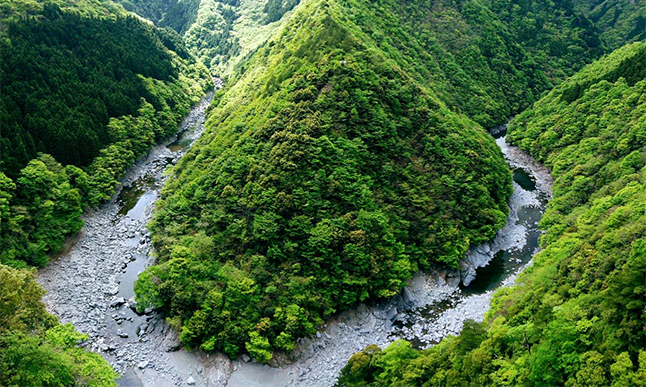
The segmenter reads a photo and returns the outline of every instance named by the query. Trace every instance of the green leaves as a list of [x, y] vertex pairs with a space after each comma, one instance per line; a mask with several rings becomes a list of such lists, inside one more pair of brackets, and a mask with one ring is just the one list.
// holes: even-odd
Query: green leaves
[[[209, 350], [255, 351], [255, 357], [265, 361], [272, 350], [291, 350], [297, 338], [312, 334], [323, 319], [356, 303], [396, 295], [416, 270], [436, 262], [456, 266], [470, 244], [489, 239], [504, 222], [512, 183], [509, 171], [493, 139], [472, 121], [447, 109], [435, 93], [416, 67], [433, 55], [421, 48], [417, 53], [401, 47], [382, 49], [372, 40], [373, 27], [393, 35], [406, 35], [412, 25], [373, 26], [369, 21], [373, 5], [363, 1], [303, 3], [272, 42], [259, 49], [241, 71], [210, 112], [204, 137], [178, 164], [161, 198], [151, 228], [161, 263], [142, 276], [139, 293], [182, 322], [184, 343]], [[211, 241], [208, 252], [200, 253], [191, 241], [199, 234]], [[386, 0], [375, 5], [395, 17], [401, 6]], [[177, 266], [179, 249], [183, 249], [181, 269]]]
[[[59, 250], [66, 238], [80, 230], [82, 223], [80, 216], [83, 207], [98, 205], [112, 196], [119, 180], [127, 167], [147, 152], [154, 143], [175, 131], [179, 122], [210, 85], [210, 77], [203, 66], [181, 59], [165, 47], [153, 27], [134, 19], [121, 17], [105, 18], [111, 8], [82, 2], [73, 6], [84, 11], [103, 13], [103, 18], [87, 18], [46, 3], [33, 9], [37, 14], [46, 13], [47, 17], [30, 17], [7, 22], [6, 37], [0, 41], [3, 57], [0, 66], [3, 82], [3, 97], [0, 103], [0, 125], [3, 129], [0, 147], [0, 261], [17, 267], [26, 265], [41, 266], [47, 262], [48, 255]], [[123, 58], [116, 62], [112, 58]], [[53, 157], [64, 164], [64, 168]]]
[[78, 346], [78, 342], [87, 339], [87, 335], [77, 332], [71, 324], [60, 325], [55, 317], [46, 312], [45, 307], [41, 300], [44, 291], [35, 281], [35, 271], [19, 270], [0, 264], [0, 384], [4, 386], [72, 386], [78, 384], [97, 387], [116, 386], [117, 375], [101, 356]]
[[[428, 350], [417, 352], [413, 361], [406, 351], [389, 363], [369, 362], [374, 369], [365, 374], [365, 366], [357, 367], [356, 360], [366, 357], [360, 354], [346, 366], [340, 379], [340, 385], [357, 385], [374, 380], [374, 385], [439, 386], [453, 385], [636, 386], [644, 383], [646, 286], [646, 186], [644, 182], [644, 163], [646, 99], [646, 79], [637, 80], [631, 87], [623, 78], [607, 81], [624, 68], [646, 68], [646, 63], [642, 60], [646, 45], [642, 42], [627, 46], [587, 67], [537, 102], [533, 108], [517, 116], [509, 126], [508, 139], [547, 163], [555, 179], [552, 199], [540, 224], [547, 231], [541, 240], [542, 251], [535, 256], [533, 265], [522, 274], [516, 286], [497, 292], [483, 327], [463, 331], [458, 337], [448, 339]], [[568, 102], [562, 98], [572, 92], [574, 87], [579, 95]]]
[[245, 345], [246, 350], [248, 351], [251, 356], [259, 362], [264, 363], [268, 362], [272, 358], [271, 347], [267, 338], [261, 336], [258, 332], [254, 331], [249, 334], [249, 341]]

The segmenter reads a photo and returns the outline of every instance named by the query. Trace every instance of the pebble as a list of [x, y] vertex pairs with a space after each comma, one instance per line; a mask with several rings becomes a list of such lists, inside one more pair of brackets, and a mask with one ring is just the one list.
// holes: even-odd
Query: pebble
[[[110, 298], [119, 295], [119, 271], [124, 265], [148, 254], [150, 237], [145, 230], [148, 214], [143, 219], [115, 218], [119, 207], [109, 203], [84, 218], [86, 224], [80, 243], [59, 260], [69, 262], [58, 266], [54, 263], [40, 275], [43, 286], [48, 292], [43, 298], [49, 309], [57, 314], [64, 323], [74, 322], [82, 332], [97, 331], [88, 339], [87, 348], [102, 351], [113, 361], [118, 372], [134, 367], [154, 369], [176, 384], [196, 385], [195, 377], [185, 378], [176, 365], [161, 348], [160, 341], [169, 336], [166, 323], [151, 308], [145, 309], [145, 316], [137, 317], [130, 311], [136, 303], [128, 299], [128, 308], [122, 308], [118, 315], [113, 308], [125, 304], [126, 300], [121, 297], [109, 302]], [[406, 288], [399, 300], [392, 300], [369, 307], [357, 308], [340, 314], [329, 326], [311, 338], [300, 339], [294, 354], [297, 362], [285, 369], [287, 373], [294, 372], [291, 384], [310, 385], [333, 385], [340, 370], [352, 354], [373, 343], [383, 347], [399, 337], [420, 339], [426, 345], [437, 342], [451, 332], [460, 332], [465, 317], [480, 319], [488, 309], [490, 292], [476, 297], [461, 295], [458, 286], [461, 276], [450, 273], [430, 273], [423, 286]], [[455, 299], [448, 310], [438, 312], [430, 317], [415, 307]], [[112, 316], [123, 323], [123, 328], [132, 332], [135, 323], [139, 328], [139, 341], [118, 340], [129, 336], [122, 329], [114, 330], [115, 325], [111, 320], [105, 321], [105, 316]], [[151, 164], [134, 174], [130, 179], [158, 171]], [[387, 324], [393, 321], [404, 321], [407, 325], [396, 324], [394, 328]], [[139, 241], [128, 240], [131, 235], [142, 235]], [[245, 353], [241, 358], [244, 363], [252, 360]], [[206, 369], [204, 378], [211, 373], [211, 369]]]

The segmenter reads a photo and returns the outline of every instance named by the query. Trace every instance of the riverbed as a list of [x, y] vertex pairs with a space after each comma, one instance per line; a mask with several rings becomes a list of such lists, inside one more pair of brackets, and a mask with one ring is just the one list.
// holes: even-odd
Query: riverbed
[[537, 251], [540, 232], [538, 222], [551, 195], [551, 178], [549, 171], [523, 152], [505, 142], [504, 129], [498, 132], [496, 141], [513, 171], [514, 191], [509, 201], [510, 211], [506, 224], [489, 243], [472, 247], [459, 270], [435, 269], [415, 275], [401, 294], [388, 300], [360, 306], [340, 314], [323, 326], [315, 336], [301, 339], [292, 354], [275, 356], [271, 366], [256, 364], [245, 356], [233, 362], [221, 354], [208, 354], [181, 349], [177, 335], [153, 309], [141, 314], [136, 313], [133, 286], [138, 274], [152, 263], [150, 237], [146, 227], [166, 176], [164, 171], [179, 160], [203, 131], [206, 111], [212, 94], [192, 109], [180, 128], [180, 134], [153, 149], [130, 169], [122, 181], [123, 188], [110, 202], [84, 215], [85, 226], [70, 248], [39, 272], [39, 281], [48, 292], [43, 299], [51, 312], [58, 316], [63, 323], [71, 322], [90, 337], [84, 345], [90, 350], [100, 353], [122, 374], [120, 386], [181, 386], [185, 385], [246, 387], [261, 386], [331, 386], [351, 355], [372, 343], [383, 347], [400, 338], [410, 340], [417, 348], [425, 348], [435, 344], [448, 335], [459, 333], [466, 318], [482, 322], [495, 289], [513, 284], [518, 273], [530, 264], [533, 254]]

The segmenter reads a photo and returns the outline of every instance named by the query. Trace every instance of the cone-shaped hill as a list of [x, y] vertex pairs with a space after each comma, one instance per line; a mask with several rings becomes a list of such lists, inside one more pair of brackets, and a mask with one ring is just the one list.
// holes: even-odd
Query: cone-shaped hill
[[[141, 274], [136, 289], [141, 307], [154, 304], [170, 315], [184, 343], [207, 350], [220, 349], [233, 356], [245, 350], [261, 361], [269, 360], [272, 350], [291, 350], [297, 338], [314, 332], [315, 327], [334, 313], [365, 300], [395, 295], [415, 271], [437, 263], [456, 266], [470, 245], [490, 239], [505, 221], [512, 180], [507, 165], [492, 138], [474, 121], [449, 109], [435, 90], [447, 86], [434, 78], [422, 83], [427, 68], [415, 68], [432, 54], [424, 50], [403, 50], [387, 43], [397, 35], [408, 36], [406, 30], [378, 30], [387, 24], [371, 23], [361, 17], [373, 6], [367, 1], [314, 0], [303, 2], [274, 38], [252, 56], [230, 87], [216, 97], [202, 139], [173, 170], [173, 176], [165, 188], [151, 227], [160, 262]], [[380, 43], [375, 40], [379, 34], [390, 37]], [[389, 2], [382, 2], [379, 8], [387, 12]]]

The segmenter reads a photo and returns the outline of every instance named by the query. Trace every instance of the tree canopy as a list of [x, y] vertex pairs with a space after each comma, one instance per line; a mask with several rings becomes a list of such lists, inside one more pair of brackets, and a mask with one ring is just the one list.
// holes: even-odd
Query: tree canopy
[[326, 318], [361, 301], [395, 295], [416, 270], [438, 263], [455, 267], [470, 245], [488, 240], [505, 222], [511, 185], [510, 172], [496, 144], [477, 123], [451, 111], [431, 93], [432, 89], [399, 66], [418, 59], [407, 52], [381, 50], [354, 13], [368, 8], [365, 2], [344, 6], [332, 1], [315, 1], [299, 9], [277, 37], [253, 56], [230, 89], [217, 96], [204, 135], [175, 168], [158, 204], [151, 228], [160, 263], [141, 274], [135, 288], [140, 306], [155, 305], [169, 315], [184, 343], [210, 351], [220, 349], [233, 356], [245, 350], [262, 362], [270, 359], [272, 350], [291, 350], [297, 337], [310, 334]]
[[547, 231], [541, 239], [542, 251], [535, 256], [533, 265], [519, 277], [517, 285], [500, 290], [492, 300], [492, 308], [483, 324], [468, 323], [461, 335], [446, 339], [436, 346], [424, 351], [416, 351], [404, 343], [396, 343], [383, 350], [370, 347], [351, 358], [339, 381], [342, 386], [382, 385], [427, 386], [497, 385], [502, 386], [643, 386], [646, 382], [646, 297], [646, 205], [646, 188], [644, 177], [646, 162], [646, 43], [642, 42], [624, 47], [587, 67], [559, 86], [509, 123], [508, 140], [532, 154], [550, 168], [554, 177], [553, 196], [539, 225]]

